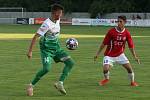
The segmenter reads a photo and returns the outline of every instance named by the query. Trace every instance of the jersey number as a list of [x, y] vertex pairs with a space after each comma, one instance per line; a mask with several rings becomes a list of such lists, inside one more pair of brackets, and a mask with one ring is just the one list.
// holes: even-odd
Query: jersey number
[[122, 38], [121, 36], [117, 36], [117, 40], [115, 42], [114, 40], [114, 45], [123, 45], [123, 42], [121, 42]]

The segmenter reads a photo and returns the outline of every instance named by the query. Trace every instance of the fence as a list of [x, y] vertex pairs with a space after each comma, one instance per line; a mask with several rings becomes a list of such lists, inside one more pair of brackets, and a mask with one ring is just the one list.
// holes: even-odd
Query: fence
[[[141, 19], [145, 19], [144, 20], [135, 20], [127, 22], [133, 23], [128, 25], [131, 26], [141, 26], [142, 23], [142, 26], [150, 26], [149, 24], [150, 22], [146, 19], [150, 19], [150, 13], [113, 13], [107, 14], [103, 16], [100, 16], [100, 19], [102, 20], [93, 20], [92, 22], [90, 21], [83, 21], [85, 20], [89, 20], [90, 18], [90, 14], [88, 13], [67, 13], [67, 15], [66, 13], [61, 21], [61, 23], [72, 24], [72, 23], [73, 22], [73, 25], [78, 23], [74, 23], [75, 21], [79, 21], [81, 20], [79, 20], [80, 18], [82, 20], [80, 23], [80, 25], [87, 25], [88, 22], [88, 25], [109, 25], [109, 23], [105, 23], [109, 21], [105, 20], [106, 19], [111, 19], [112, 21], [113, 22], [112, 18], [113, 19], [117, 18], [118, 15], [124, 15], [128, 17], [126, 18], [130, 20], [133, 19], [133, 15], [136, 19], [137, 14]], [[50, 16], [50, 12], [22, 12], [24, 13], [20, 12], [0, 12], [0, 24], [16, 24], [17, 22], [17, 18], [30, 18], [28, 19], [33, 18], [48, 18]], [[72, 17], [73, 18], [79, 18], [79, 19], [78, 20], [72, 21]]]
[[[104, 26], [116, 26], [117, 24], [116, 25], [117, 19], [86, 19], [88, 18], [85, 19], [81, 18], [83, 19], [79, 18], [73, 18], [72, 21], [72, 25], [86, 25], [99, 26], [97, 25]], [[146, 19], [134, 20], [128, 19], [126, 23], [126, 26], [133, 26], [146, 27], [150, 27], [150, 19]]]

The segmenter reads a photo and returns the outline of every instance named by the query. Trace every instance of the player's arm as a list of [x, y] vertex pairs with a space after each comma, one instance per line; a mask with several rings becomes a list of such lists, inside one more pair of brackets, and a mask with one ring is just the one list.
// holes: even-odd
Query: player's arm
[[135, 49], [133, 48], [129, 48], [134, 58], [138, 63], [139, 65], [140, 63], [140, 61], [136, 54]]
[[127, 35], [127, 40], [129, 49], [132, 54], [134, 58], [138, 63], [139, 65], [140, 63], [140, 62], [139, 58], [138, 58], [134, 48], [134, 44], [131, 36], [129, 32]]
[[29, 48], [27, 55], [29, 59], [32, 58], [32, 50], [34, 46], [37, 39], [38, 38], [41, 36], [45, 36], [44, 35], [48, 30], [49, 27], [48, 26], [46, 22], [43, 22], [43, 23], [40, 28], [39, 28], [37, 32], [33, 37], [30, 45]]
[[102, 52], [103, 49], [107, 47], [107, 45], [105, 45], [102, 43], [99, 47], [97, 53], [96, 51], [96, 55], [94, 57], [94, 61], [96, 61], [96, 60], [101, 52]]
[[111, 38], [111, 32], [109, 31], [106, 35], [101, 45], [99, 46], [98, 51], [97, 51], [95, 56], [94, 57], [94, 61], [96, 61], [96, 60], [101, 52], [102, 52], [103, 49], [107, 47], [107, 46], [110, 42]]
[[27, 55], [27, 56], [29, 59], [32, 58], [32, 51], [38, 37], [39, 39], [40, 36], [37, 32], [33, 37], [30, 45], [29, 48]]

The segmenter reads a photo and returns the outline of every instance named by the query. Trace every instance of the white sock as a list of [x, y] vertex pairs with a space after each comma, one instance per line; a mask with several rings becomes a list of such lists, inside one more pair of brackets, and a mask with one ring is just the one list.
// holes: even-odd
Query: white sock
[[32, 83], [28, 84], [33, 87]]
[[109, 79], [109, 76], [110, 72], [108, 70], [108, 72], [104, 74], [105, 79]]
[[60, 81], [59, 82], [63, 85], [63, 83], [64, 82]]
[[130, 73], [128, 73], [128, 76], [131, 82], [134, 82], [134, 72]]

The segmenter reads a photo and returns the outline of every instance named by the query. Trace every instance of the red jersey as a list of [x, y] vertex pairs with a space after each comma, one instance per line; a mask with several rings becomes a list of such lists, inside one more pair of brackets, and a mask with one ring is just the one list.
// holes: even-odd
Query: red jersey
[[106, 50], [104, 54], [105, 56], [116, 57], [123, 53], [125, 49], [125, 47], [126, 41], [127, 41], [129, 49], [130, 48], [134, 48], [134, 44], [129, 31], [128, 30], [124, 28], [125, 29], [121, 32], [118, 31], [117, 28], [113, 28], [109, 30], [104, 39], [103, 42], [104, 45], [108, 45], [107, 46]]

